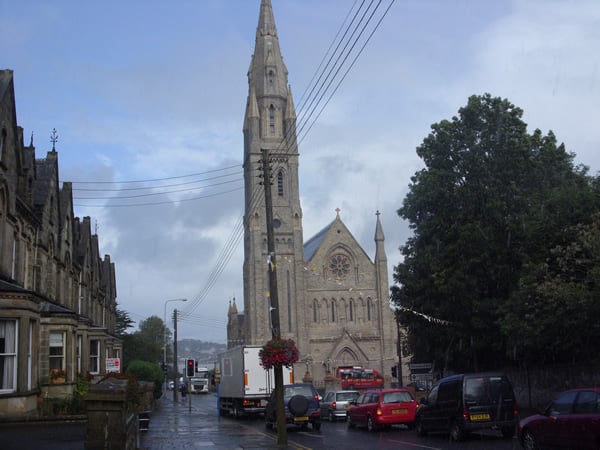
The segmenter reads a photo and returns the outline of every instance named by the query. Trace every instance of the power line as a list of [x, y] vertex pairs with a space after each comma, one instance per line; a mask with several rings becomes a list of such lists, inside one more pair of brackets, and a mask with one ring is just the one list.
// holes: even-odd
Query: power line
[[153, 182], [170, 180], [175, 179], [187, 178], [227, 170], [234, 168], [240, 168], [239, 164], [217, 169], [209, 170], [202, 172], [192, 174], [151, 179], [141, 180], [132, 180], [110, 181], [103, 180], [93, 181], [72, 181], [73, 184], [117, 184], [140, 183]]
[[119, 204], [104, 205], [100, 204], [95, 205], [81, 204], [74, 204], [74, 206], [81, 207], [126, 207], [149, 206], [153, 206], [169, 204], [192, 201], [214, 197], [228, 194], [234, 192], [243, 190], [243, 187], [240, 187], [226, 191], [194, 197], [188, 198], [182, 198], [175, 200], [169, 200], [154, 202], [141, 203]]
[[[336, 48], [335, 54], [340, 47], [348, 50], [344, 57], [338, 55], [336, 62], [342, 61], [334, 72], [335, 64], [327, 75], [333, 74], [333, 78], [327, 85], [321, 95], [313, 94], [317, 85], [311, 89], [307, 88], [305, 92], [309, 92], [308, 99], [313, 97], [309, 104], [314, 106], [306, 119], [303, 106], [299, 110], [299, 117], [298, 121], [301, 125], [299, 129], [301, 133], [335, 78], [339, 73], [343, 65], [348, 59], [382, 2], [380, 0], [369, 16], [367, 14], [374, 0], [372, 0], [364, 12], [359, 22], [350, 34], [351, 37], [355, 36], [361, 24], [363, 26], [351, 46], [348, 41], [343, 47], [341, 43], [348, 34], [350, 28], [355, 21], [365, 1], [362, 2]], [[243, 234], [244, 218], [242, 213], [241, 221], [237, 223], [224, 248], [218, 258], [217, 264], [211, 273], [202, 291], [184, 309], [183, 315], [189, 315], [201, 304], [216, 281], [228, 263], [237, 245]], [[391, 0], [389, 5], [346, 70], [341, 80], [336, 84], [327, 101], [307, 129], [302, 138], [308, 133], [323, 110], [337, 90], [378, 28], [394, 2]], [[290, 150], [289, 142], [294, 136], [298, 127], [288, 130], [276, 152], [285, 148], [284, 157]], [[261, 202], [258, 185], [256, 185], [251, 194], [250, 209], [256, 208]], [[325, 68], [329, 67], [334, 55], [331, 55]], [[325, 70], [324, 68], [316, 83], [319, 83]], [[342, 29], [351, 13], [350, 12], [340, 28]], [[317, 91], [318, 94], [322, 91], [323, 83]], [[269, 185], [269, 180], [265, 180], [265, 188]], [[338, 32], [334, 41], [336, 40], [340, 33]], [[350, 11], [354, 8], [355, 2]], [[315, 79], [314, 75], [311, 81]]]

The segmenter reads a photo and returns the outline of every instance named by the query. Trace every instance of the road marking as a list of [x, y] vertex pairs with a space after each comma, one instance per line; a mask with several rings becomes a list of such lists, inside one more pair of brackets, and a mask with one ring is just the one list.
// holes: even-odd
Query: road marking
[[442, 450], [442, 448], [426, 446], [424, 445], [416, 444], [408, 442], [397, 440], [391, 440], [388, 442], [392, 442], [409, 446], [413, 447], [426, 449], [433, 450]]

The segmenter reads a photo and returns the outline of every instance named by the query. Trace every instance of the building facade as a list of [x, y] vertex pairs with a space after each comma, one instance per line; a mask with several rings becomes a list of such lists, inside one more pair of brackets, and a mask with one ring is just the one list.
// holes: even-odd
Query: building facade
[[[278, 294], [280, 333], [282, 337], [294, 339], [299, 349], [301, 361], [295, 367], [295, 373], [311, 378], [316, 385], [335, 374], [336, 368], [343, 366], [359, 366], [377, 369], [390, 381], [391, 367], [397, 363], [397, 329], [389, 302], [387, 260], [384, 249], [384, 236], [378, 213], [374, 221], [376, 253], [372, 261], [344, 224], [338, 211], [333, 221], [314, 237], [304, 243], [298, 174], [299, 158], [296, 131], [296, 113], [291, 90], [288, 84], [288, 73], [282, 57], [270, 0], [261, 0], [254, 52], [248, 73], [249, 90], [244, 121], [245, 229], [244, 240], [244, 312], [239, 314], [234, 300], [229, 309], [228, 332], [229, 345], [262, 345], [272, 337], [270, 295], [268, 278], [270, 259], [267, 250], [267, 227], [264, 188], [270, 186], [271, 192]], [[268, 154], [271, 182], [266, 184], [263, 175], [263, 160]]]
[[104, 376], [106, 358], [121, 358], [121, 343], [114, 335], [116, 320], [116, 297], [115, 266], [108, 255], [100, 257], [98, 236], [93, 233], [89, 216], [79, 220], [73, 213], [72, 184], [65, 182], [60, 186], [57, 154], [53, 138], [52, 148], [43, 159], [36, 159], [33, 137], [29, 145], [24, 144], [23, 130], [17, 123], [13, 71], [0, 69], [0, 417], [36, 416], [43, 401], [66, 398], [72, 395], [78, 376]]

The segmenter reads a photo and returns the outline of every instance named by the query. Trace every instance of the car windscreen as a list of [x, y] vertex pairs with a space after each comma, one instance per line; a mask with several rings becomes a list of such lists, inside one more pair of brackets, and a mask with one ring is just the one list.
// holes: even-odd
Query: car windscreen
[[413, 400], [411, 395], [407, 392], [387, 392], [389, 393], [384, 393], [382, 402], [385, 404], [390, 403], [411, 402]]
[[487, 376], [485, 377], [479, 377], [467, 378], [465, 381], [465, 402], [471, 403], [484, 404], [495, 403], [502, 400], [513, 399], [513, 395], [512, 388], [509, 382], [505, 377], [497, 376]]
[[357, 392], [339, 392], [341, 393], [337, 393], [336, 400], [339, 401], [350, 401], [354, 400], [358, 397], [359, 393]]
[[285, 387], [284, 396], [285, 398], [289, 398], [294, 396], [296, 395], [300, 395], [308, 397], [312, 397], [313, 393], [312, 389], [308, 386], [299, 385], [297, 386], [287, 386]]

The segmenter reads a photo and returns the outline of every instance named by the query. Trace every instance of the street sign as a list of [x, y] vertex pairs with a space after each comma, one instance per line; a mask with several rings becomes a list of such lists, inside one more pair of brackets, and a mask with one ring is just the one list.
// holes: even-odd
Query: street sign
[[409, 363], [409, 368], [412, 370], [430, 370], [432, 367], [432, 363]]

